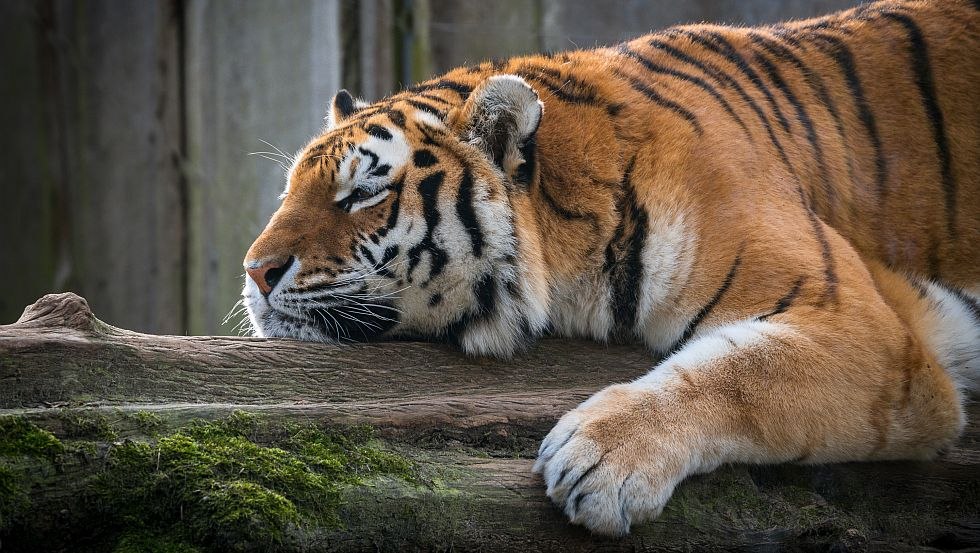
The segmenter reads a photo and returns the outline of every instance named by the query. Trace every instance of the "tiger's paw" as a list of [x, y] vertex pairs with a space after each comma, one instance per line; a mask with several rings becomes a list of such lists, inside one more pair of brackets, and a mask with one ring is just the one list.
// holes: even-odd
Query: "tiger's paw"
[[628, 533], [632, 524], [656, 518], [662, 511], [677, 484], [693, 469], [690, 455], [678, 436], [665, 432], [665, 425], [656, 419], [656, 408], [651, 409], [649, 392], [637, 390], [633, 385], [616, 385], [602, 390], [580, 406], [565, 414], [542, 442], [533, 471], [543, 475], [548, 495], [565, 513], [572, 523], [583, 525], [595, 533], [611, 536], [622, 536]]

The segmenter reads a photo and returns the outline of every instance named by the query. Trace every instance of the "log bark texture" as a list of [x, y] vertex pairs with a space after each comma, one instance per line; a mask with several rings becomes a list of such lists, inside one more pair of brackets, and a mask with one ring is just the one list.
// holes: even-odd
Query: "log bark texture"
[[[158, 414], [166, 428], [178, 428], [194, 418], [214, 418], [241, 409], [276, 419], [373, 426], [386, 442], [440, 476], [438, 486], [377, 486], [352, 488], [346, 493], [342, 530], [325, 530], [304, 540], [303, 549], [316, 551], [371, 550], [675, 551], [698, 549], [888, 551], [980, 548], [980, 408], [971, 406], [971, 421], [959, 444], [932, 462], [860, 463], [820, 466], [728, 466], [682, 483], [661, 519], [639, 526], [624, 540], [599, 539], [568, 523], [546, 498], [540, 480], [530, 470], [538, 441], [562, 413], [610, 383], [629, 380], [646, 372], [655, 360], [643, 348], [545, 339], [532, 350], [510, 361], [470, 358], [439, 344], [403, 342], [338, 346], [256, 338], [156, 336], [122, 330], [98, 321], [83, 298], [71, 294], [47, 295], [29, 307], [15, 324], [0, 327], [0, 415], [21, 415], [61, 437], [67, 433], [65, 412], [100, 415], [118, 430], [115, 440], [142, 434], [133, 412]], [[31, 493], [57, 495], [71, 489], [70, 469]]]

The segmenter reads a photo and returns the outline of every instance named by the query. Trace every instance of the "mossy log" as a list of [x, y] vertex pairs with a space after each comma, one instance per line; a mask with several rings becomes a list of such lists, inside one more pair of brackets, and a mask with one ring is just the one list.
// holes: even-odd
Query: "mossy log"
[[[98, 321], [82, 298], [70, 293], [41, 297], [15, 324], [0, 327], [0, 422], [0, 492], [0, 550], [250, 550], [350, 551], [354, 550], [621, 551], [757, 550], [901, 551], [980, 548], [980, 408], [971, 406], [971, 422], [958, 445], [931, 462], [855, 463], [821, 466], [728, 466], [682, 483], [663, 515], [620, 540], [602, 539], [568, 523], [546, 498], [540, 480], [530, 470], [538, 442], [562, 413], [609, 383], [641, 376], [654, 361], [643, 348], [547, 339], [511, 362], [467, 357], [443, 345], [405, 342], [337, 346], [255, 338], [154, 336], [122, 330]], [[271, 473], [288, 464], [323, 485], [325, 475], [339, 479], [327, 486], [339, 499], [327, 518], [306, 516], [304, 501], [284, 484], [253, 474], [275, 502], [253, 504], [221, 519], [227, 534], [194, 533], [187, 495], [172, 495], [177, 472], [165, 472], [170, 461], [184, 471], [175, 446], [194, 447], [195, 455], [228, 454], [230, 442], [257, 458], [272, 458]], [[107, 474], [122, 478], [119, 491], [146, 484], [119, 473], [126, 452], [150, 456], [145, 476], [170, 493], [175, 523], [163, 529], [107, 495]], [[219, 488], [228, 498], [253, 484], [213, 480], [211, 472], [237, 467], [242, 474], [264, 470], [250, 458], [208, 458], [209, 501]], [[316, 447], [342, 452], [338, 466], [360, 466], [356, 478], [319, 468]], [[265, 509], [288, 504], [291, 509], [284, 525], [270, 525]], [[330, 436], [367, 426], [373, 438], [335, 442]], [[231, 423], [250, 420], [247, 432]], [[199, 487], [181, 492], [203, 497]]]

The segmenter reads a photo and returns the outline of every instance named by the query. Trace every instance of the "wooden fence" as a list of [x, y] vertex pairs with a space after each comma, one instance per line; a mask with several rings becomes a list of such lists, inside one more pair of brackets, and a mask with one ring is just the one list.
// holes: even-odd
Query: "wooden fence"
[[243, 253], [275, 208], [284, 173], [276, 164], [249, 153], [277, 148], [292, 153], [320, 129], [328, 100], [341, 85], [369, 99], [465, 62], [542, 50], [558, 50], [606, 44], [672, 24], [705, 20], [748, 24], [814, 15], [854, 4], [855, 0], [700, 0], [678, 1], [504, 0], [489, 1], [411, 0], [140, 0], [6, 0], [0, 3], [0, 181], [3, 203], [0, 221], [0, 324], [14, 321], [24, 307], [45, 292], [70, 290], [82, 293], [109, 323], [155, 333], [228, 334], [232, 329], [220, 323], [240, 292]]

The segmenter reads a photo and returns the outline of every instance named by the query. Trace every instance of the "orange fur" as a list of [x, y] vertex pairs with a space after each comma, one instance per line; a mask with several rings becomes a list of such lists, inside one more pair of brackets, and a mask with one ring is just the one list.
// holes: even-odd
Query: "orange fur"
[[[394, 284], [430, 290], [429, 309], [404, 309], [398, 322], [415, 333], [454, 338], [469, 352], [510, 355], [520, 344], [499, 333], [525, 325], [531, 338], [550, 323], [558, 333], [643, 342], [667, 358], [645, 378], [608, 388], [565, 416], [544, 441], [538, 463], [552, 497], [572, 519], [602, 533], [622, 534], [633, 522], [656, 516], [680, 479], [726, 462], [832, 461], [929, 457], [955, 440], [963, 426], [961, 379], [978, 372], [976, 300], [963, 290], [980, 291], [980, 14], [975, 2], [881, 1], [827, 17], [753, 29], [700, 25], [678, 27], [612, 48], [524, 57], [460, 68], [375, 104], [335, 113], [335, 125], [303, 150], [282, 207], [247, 254], [246, 265], [301, 259], [296, 283], [313, 282], [324, 270], [335, 279], [370, 235], [376, 245], [379, 225], [398, 210], [433, 235], [420, 251], [417, 232], [395, 249], [410, 267]], [[417, 160], [396, 174], [394, 192], [372, 207], [350, 212], [334, 201], [343, 154], [364, 141], [373, 125], [397, 130], [414, 152], [432, 150], [440, 159], [433, 169]], [[490, 216], [466, 215], [468, 193], [510, 215], [491, 222], [512, 230], [484, 243]], [[514, 300], [511, 320], [502, 313], [507, 290]], [[427, 266], [428, 278], [412, 280], [414, 266]], [[461, 223], [434, 235], [433, 226]], [[538, 125], [534, 101], [544, 104]], [[500, 244], [502, 254], [480, 254]], [[521, 309], [547, 315], [520, 317]]]

